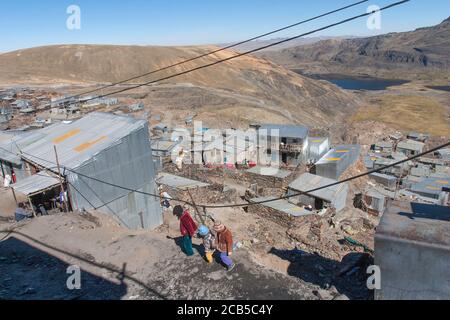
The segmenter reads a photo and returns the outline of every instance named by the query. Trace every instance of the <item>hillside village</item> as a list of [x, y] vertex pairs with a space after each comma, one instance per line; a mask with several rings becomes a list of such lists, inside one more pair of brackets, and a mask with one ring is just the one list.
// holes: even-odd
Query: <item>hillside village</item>
[[[422, 229], [434, 225], [433, 212], [449, 212], [450, 149], [444, 149], [389, 168], [384, 167], [421, 154], [435, 146], [427, 133], [405, 132], [375, 136], [370, 144], [345, 144], [319, 128], [295, 124], [252, 123], [247, 127], [222, 129], [206, 128], [199, 124], [195, 112], [174, 126], [159, 115], [152, 115], [141, 100], [130, 98], [100, 98], [93, 96], [81, 101], [66, 94], [31, 88], [5, 88], [0, 93], [1, 108], [0, 157], [2, 183], [0, 212], [2, 232], [27, 229], [37, 235], [45, 229], [56, 244], [66, 231], [98, 239], [99, 235], [124, 235], [114, 243], [132, 251], [146, 250], [141, 245], [127, 243], [125, 235], [158, 239], [161, 247], [151, 254], [131, 263], [135, 275], [148, 264], [157, 269], [172, 259], [182, 259], [178, 254], [172, 257], [159, 253], [167, 244], [176, 236], [177, 222], [170, 209], [179, 203], [191, 212], [197, 223], [212, 227], [214, 220], [220, 220], [234, 232], [235, 246], [242, 269], [237, 269], [237, 279], [231, 278], [232, 288], [221, 295], [213, 289], [203, 293], [199, 288], [174, 290], [164, 285], [168, 278], [162, 271], [139, 281], [150, 281], [170, 298], [216, 298], [239, 297], [237, 280], [248, 272], [258, 273], [243, 256], [249, 255], [252, 261], [270, 275], [276, 289], [286, 282], [295, 287], [286, 298], [329, 299], [373, 299], [375, 294], [366, 288], [366, 269], [374, 263], [400, 271], [408, 259], [398, 262], [391, 256], [399, 242], [413, 243], [426, 232], [432, 233], [419, 241], [426, 245], [435, 246], [440, 228], [450, 228], [447, 221], [437, 229]], [[67, 250], [91, 251], [92, 261], [104, 260], [111, 265], [116, 255], [127, 261], [118, 251], [109, 257], [81, 244]], [[21, 203], [33, 219], [14, 223], [14, 210]], [[128, 298], [156, 298], [139, 286], [128, 293]], [[224, 270], [199, 271], [199, 277], [227, 277]], [[360, 179], [337, 184], [344, 179], [377, 169], [383, 169]], [[421, 214], [421, 221], [400, 221], [404, 215]], [[41, 295], [40, 288], [25, 288], [25, 296]], [[391, 276], [392, 287], [402, 287], [401, 279]], [[255, 279], [252, 298], [257, 298], [260, 284]], [[173, 282], [182, 282], [183, 273], [174, 273]], [[0, 288], [0, 298], [12, 291]], [[435, 287], [438, 293], [445, 295], [445, 287]], [[415, 255], [418, 245], [405, 253]], [[190, 261], [195, 264], [195, 270], [201, 270], [201, 263]], [[170, 201], [170, 208], [164, 207], [164, 200]], [[151, 272], [147, 268], [140, 276]], [[393, 292], [379, 292], [380, 296]]]

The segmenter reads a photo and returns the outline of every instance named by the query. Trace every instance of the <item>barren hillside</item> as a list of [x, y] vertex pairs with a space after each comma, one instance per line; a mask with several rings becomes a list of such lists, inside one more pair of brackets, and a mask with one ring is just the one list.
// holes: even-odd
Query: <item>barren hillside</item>
[[267, 52], [260, 55], [286, 67], [294, 69], [300, 69], [307, 73], [316, 73], [369, 74], [375, 76], [381, 76], [398, 77], [415, 79], [426, 74], [435, 77], [439, 75], [444, 77], [450, 75], [450, 18], [436, 26], [418, 29], [410, 32], [394, 33], [367, 38], [351, 39], [337, 39], [327, 40], [308, 45], [282, 50], [278, 52]]
[[[273, 116], [274, 122], [294, 122], [317, 125], [322, 125], [343, 119], [355, 110], [355, 100], [353, 96], [328, 83], [305, 78], [272, 63], [255, 57], [242, 57], [234, 60], [166, 81], [155, 86], [156, 91], [163, 84], [164, 103], [165, 107], [189, 111], [193, 107], [197, 107], [199, 115], [208, 114], [210, 118], [225, 117], [220, 119], [235, 122], [249, 122]], [[0, 83], [84, 83], [88, 84], [107, 83], [121, 80], [194, 57], [214, 49], [214, 47], [163, 47], [72, 45], [60, 45], [34, 48], [7, 53], [0, 56]], [[223, 51], [213, 56], [202, 59], [138, 80], [142, 82], [153, 80], [234, 55], [233, 51]], [[189, 105], [193, 97], [198, 96], [200, 90], [203, 98], [196, 106]], [[155, 90], [147, 88], [141, 90], [150, 93], [149, 97], [153, 97]], [[184, 99], [177, 99], [178, 91]]]

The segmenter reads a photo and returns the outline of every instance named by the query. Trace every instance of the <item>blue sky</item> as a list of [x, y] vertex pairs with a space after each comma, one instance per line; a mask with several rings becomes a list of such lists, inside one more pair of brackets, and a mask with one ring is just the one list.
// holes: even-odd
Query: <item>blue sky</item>
[[[42, 0], [38, 1], [20, 0], [1, 0], [0, 5], [0, 52], [51, 44], [127, 44], [150, 45], [181, 45], [235, 42], [320, 14], [357, 1], [353, 0], [200, 0], [71, 0]], [[319, 33], [326, 36], [349, 35], [363, 36], [391, 32], [407, 31], [420, 27], [435, 25], [450, 16], [450, 0], [413, 0], [409, 3], [385, 12], [382, 17], [382, 28], [379, 32], [367, 29], [365, 19]], [[349, 16], [365, 12], [369, 4], [383, 6], [396, 0], [376, 0], [358, 6], [347, 11], [280, 33], [280, 37], [290, 36], [302, 33]], [[81, 30], [67, 30], [66, 21], [69, 16], [66, 12], [67, 7], [74, 4], [81, 8]]]

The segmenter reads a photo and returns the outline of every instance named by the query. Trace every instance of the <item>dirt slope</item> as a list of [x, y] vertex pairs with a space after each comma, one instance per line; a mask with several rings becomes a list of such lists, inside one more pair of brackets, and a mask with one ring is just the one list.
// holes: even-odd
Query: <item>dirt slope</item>
[[[233, 107], [238, 107], [242, 110], [252, 110], [249, 121], [256, 121], [260, 117], [273, 113], [277, 122], [296, 122], [308, 124], [323, 124], [342, 119], [355, 110], [355, 101], [350, 93], [346, 93], [330, 84], [302, 77], [270, 62], [254, 57], [244, 57], [166, 81], [163, 84], [188, 84], [192, 87], [206, 89], [211, 95], [220, 96], [229, 95], [228, 99], [233, 99]], [[34, 48], [7, 53], [0, 56], [0, 83], [108, 83], [121, 80], [175, 63], [185, 59], [194, 57], [214, 49], [214, 47], [157, 47], [123, 46], [67, 45]], [[138, 81], [148, 81], [169, 75], [234, 55], [232, 51], [224, 51], [213, 56], [183, 65], [140, 80]], [[224, 103], [215, 106], [213, 110], [205, 110], [215, 114], [228, 105]], [[179, 104], [173, 107], [183, 108]], [[203, 101], [206, 106], [209, 101]]]

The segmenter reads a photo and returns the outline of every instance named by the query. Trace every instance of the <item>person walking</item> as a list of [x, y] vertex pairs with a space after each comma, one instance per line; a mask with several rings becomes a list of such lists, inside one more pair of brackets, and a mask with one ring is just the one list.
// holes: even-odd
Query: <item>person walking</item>
[[180, 221], [180, 230], [182, 237], [182, 247], [187, 256], [193, 256], [194, 254], [192, 243], [192, 237], [196, 234], [198, 227], [197, 225], [188, 211], [189, 210], [184, 210], [182, 206], [176, 205], [173, 211], [174, 215], [177, 216]]
[[198, 234], [201, 239], [202, 239], [205, 252], [205, 258], [206, 260], [210, 265], [213, 261], [213, 257], [215, 250], [216, 240], [214, 235], [212, 234], [207, 226], [201, 225], [198, 230]]
[[233, 262], [231, 258], [233, 251], [233, 240], [231, 231], [226, 228], [220, 221], [216, 221], [213, 228], [216, 233], [216, 249], [220, 252], [220, 256], [222, 263], [226, 266], [228, 271], [232, 271], [236, 266], [234, 262]]

